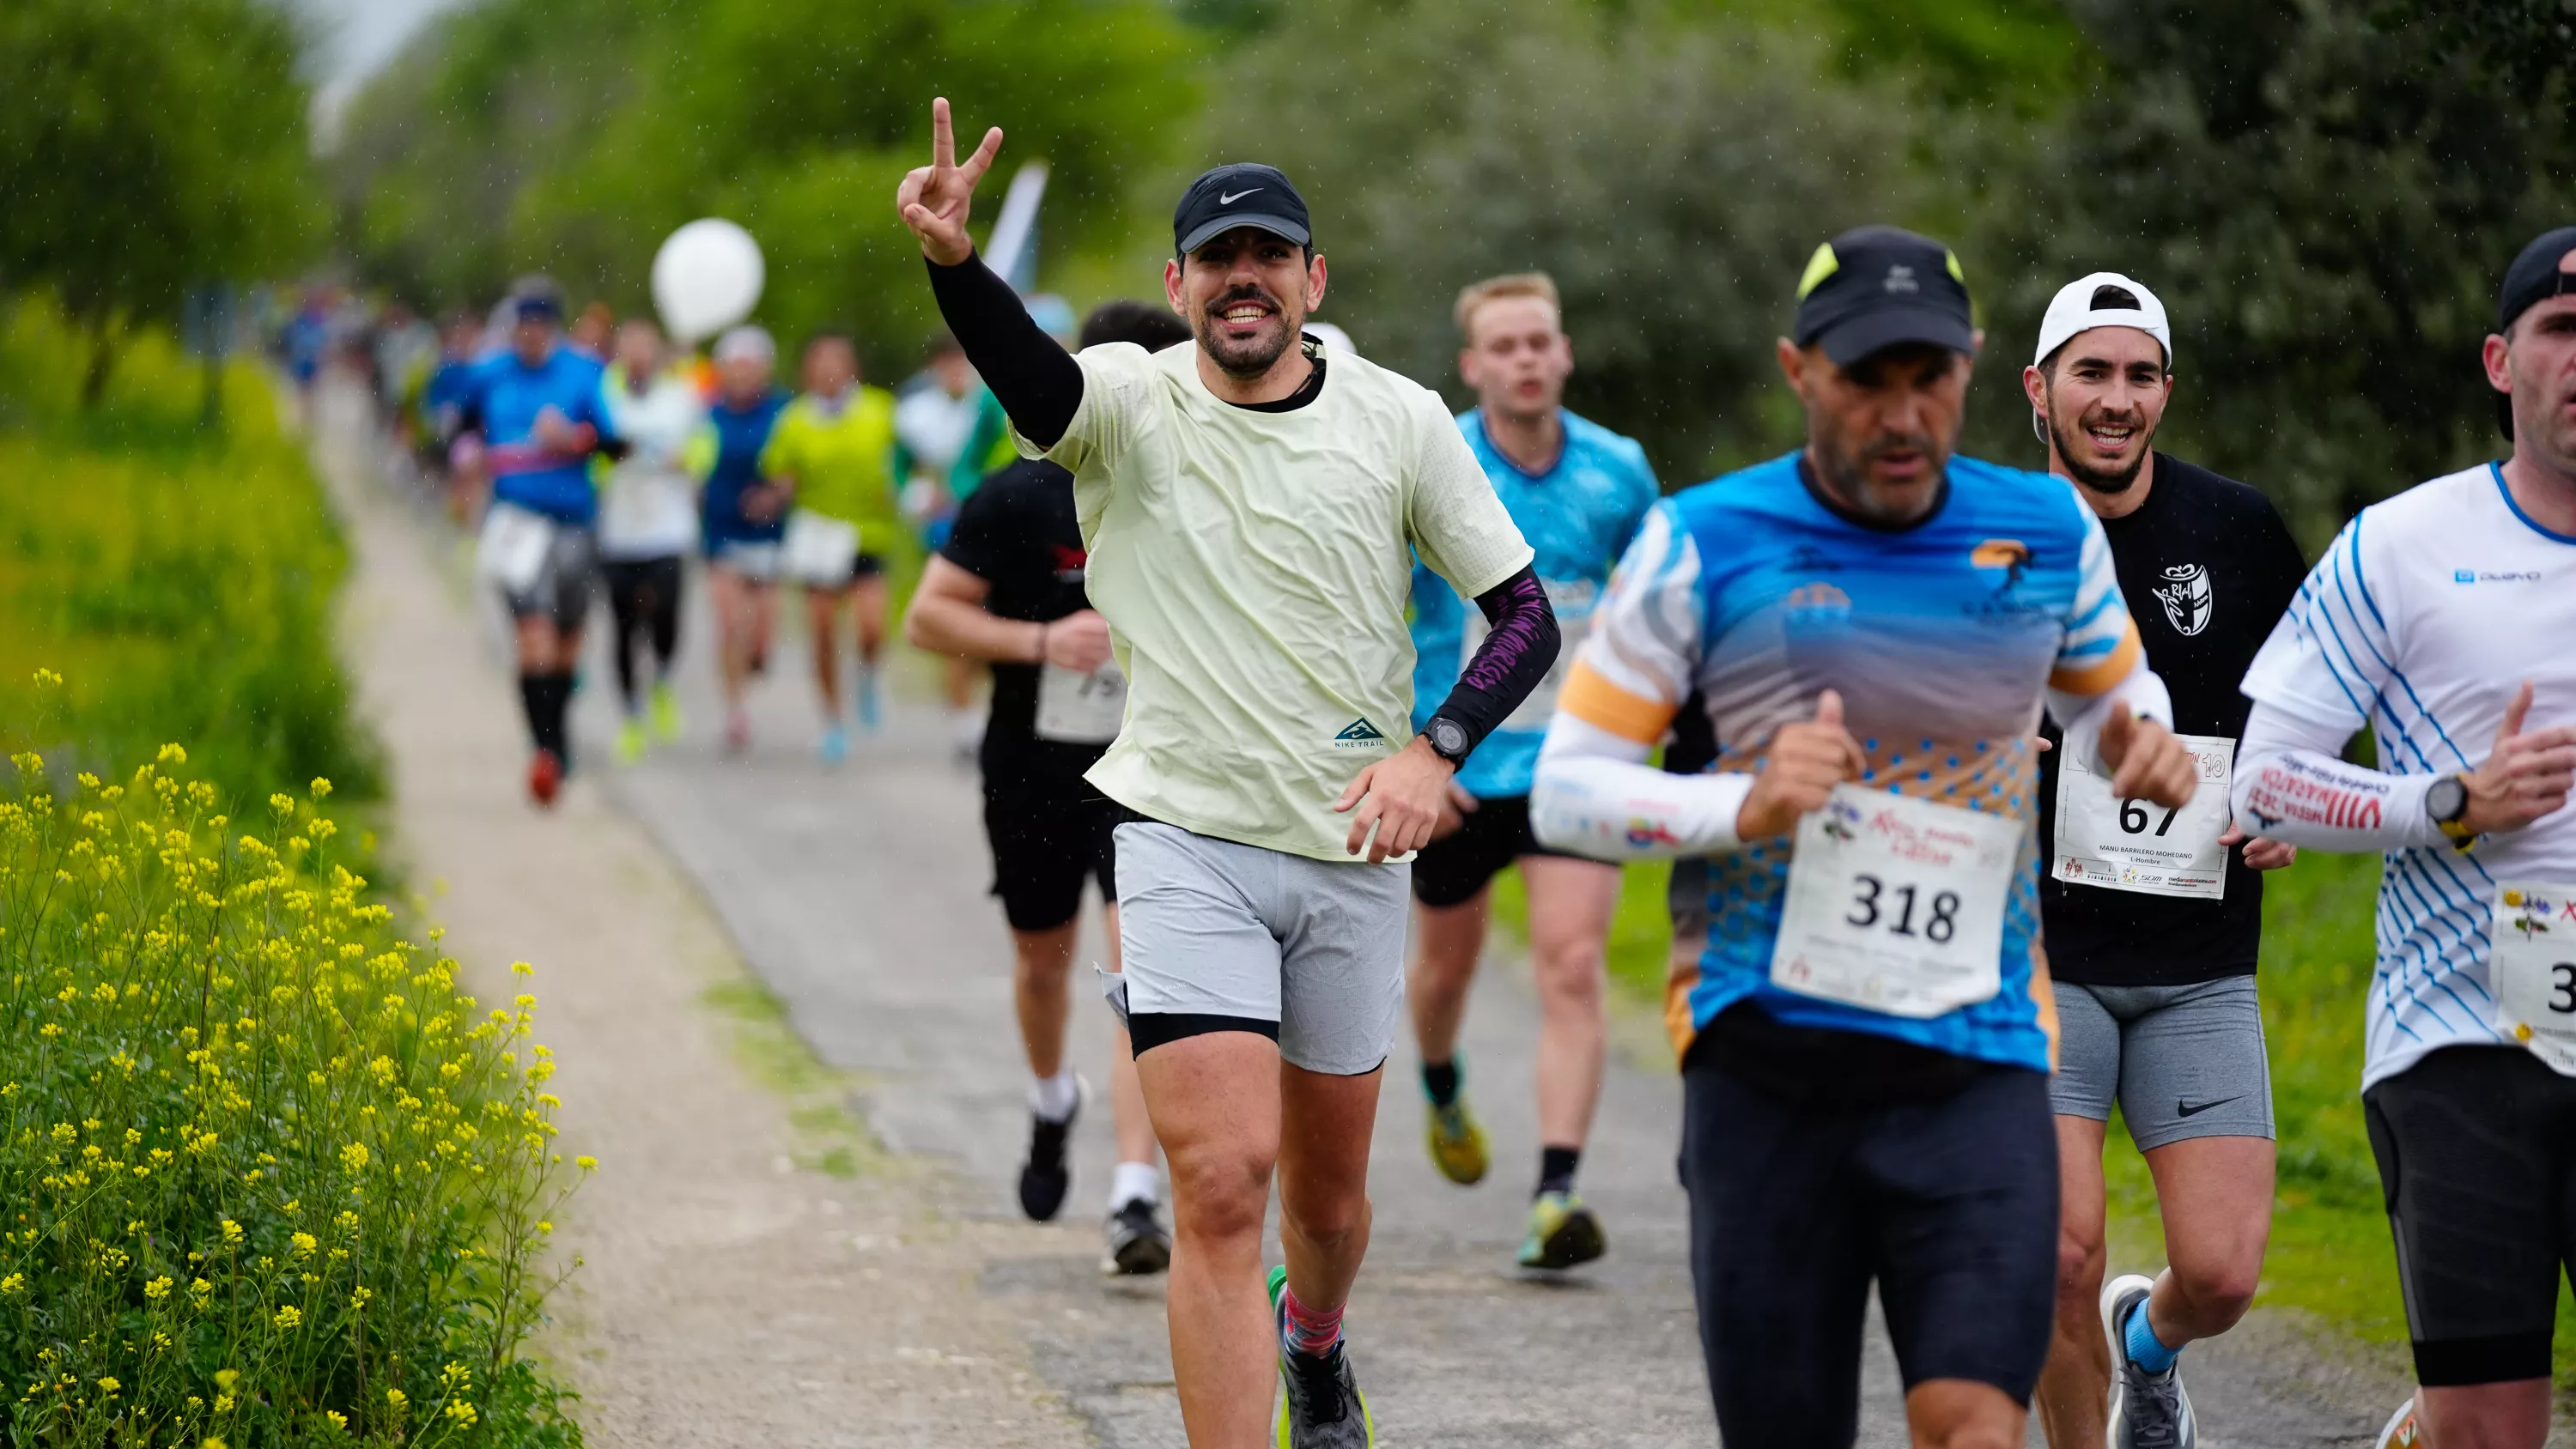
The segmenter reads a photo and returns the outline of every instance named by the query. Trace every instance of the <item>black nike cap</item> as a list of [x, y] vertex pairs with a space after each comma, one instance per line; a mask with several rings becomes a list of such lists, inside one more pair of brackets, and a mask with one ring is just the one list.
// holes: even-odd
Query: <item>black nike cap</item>
[[[2542, 301], [2558, 295], [2576, 293], [2576, 271], [2562, 270], [2562, 260], [2576, 248], [2576, 225], [2547, 231], [2529, 243], [2509, 266], [2500, 289], [2496, 326], [2496, 333], [2507, 334], [2520, 316]], [[2499, 392], [2496, 403], [2499, 426], [2508, 441], [2514, 436], [2510, 393]]]
[[1901, 344], [1928, 344], [1963, 353], [1974, 351], [1975, 333], [1968, 292], [1957, 258], [1943, 243], [1891, 226], [1866, 226], [1845, 231], [1816, 249], [1800, 282], [1792, 340], [1799, 346], [1819, 345], [1836, 367], [1850, 367], [1877, 350]]
[[1253, 227], [1275, 234], [1302, 247], [1310, 246], [1311, 234], [1306, 203], [1285, 174], [1276, 168], [1258, 163], [1230, 163], [1205, 172], [1189, 185], [1176, 207], [1173, 220], [1176, 253], [1185, 256], [1219, 234], [1240, 227]]

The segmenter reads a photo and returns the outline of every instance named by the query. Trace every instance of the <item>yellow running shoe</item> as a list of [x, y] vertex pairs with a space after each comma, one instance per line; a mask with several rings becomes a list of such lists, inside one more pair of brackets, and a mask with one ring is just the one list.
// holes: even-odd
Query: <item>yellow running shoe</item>
[[1523, 1268], [1560, 1270], [1599, 1258], [1606, 1252], [1606, 1238], [1599, 1219], [1577, 1196], [1569, 1192], [1553, 1191], [1541, 1193], [1532, 1203], [1528, 1231], [1516, 1261]]
[[1428, 1104], [1427, 1144], [1430, 1156], [1441, 1173], [1456, 1184], [1471, 1185], [1483, 1179], [1489, 1167], [1489, 1154], [1486, 1136], [1469, 1109], [1462, 1092], [1447, 1106]]
[[621, 724], [615, 738], [614, 754], [619, 764], [631, 766], [642, 760], [647, 748], [647, 733], [645, 723], [640, 717], [628, 716]]
[[659, 740], [666, 743], [677, 739], [681, 729], [681, 717], [676, 693], [668, 682], [656, 682], [649, 697], [653, 732]]

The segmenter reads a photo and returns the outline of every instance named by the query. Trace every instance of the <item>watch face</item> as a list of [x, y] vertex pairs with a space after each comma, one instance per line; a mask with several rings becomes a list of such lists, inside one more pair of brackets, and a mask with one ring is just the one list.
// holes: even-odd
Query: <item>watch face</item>
[[2428, 812], [2435, 821], [2447, 823], [2457, 820], [2464, 814], [2467, 802], [2465, 785], [2454, 776], [2436, 782], [2429, 788], [2425, 797]]
[[1463, 728], [1454, 722], [1446, 719], [1435, 719], [1429, 726], [1432, 744], [1436, 751], [1446, 757], [1454, 759], [1466, 753], [1466, 741]]

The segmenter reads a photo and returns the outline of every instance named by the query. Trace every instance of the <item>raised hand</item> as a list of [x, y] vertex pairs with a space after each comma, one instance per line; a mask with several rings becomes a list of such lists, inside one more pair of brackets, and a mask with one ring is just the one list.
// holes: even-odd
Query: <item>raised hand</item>
[[957, 162], [949, 103], [944, 97], [933, 99], [933, 163], [910, 171], [899, 186], [897, 200], [899, 214], [918, 239], [925, 256], [941, 266], [962, 264], [973, 252], [966, 229], [972, 192], [993, 163], [1004, 135], [998, 127], [989, 129], [974, 152], [963, 163]]
[[2468, 807], [2461, 824], [2477, 834], [2517, 830], [2565, 806], [2576, 783], [2576, 728], [2558, 726], [2526, 731], [2525, 721], [2534, 699], [2533, 685], [2525, 680], [2508, 707], [2488, 758], [2477, 771], [2463, 777], [2468, 791]]
[[2161, 722], [2133, 714], [2124, 704], [2115, 703], [2099, 735], [2101, 761], [2113, 769], [2112, 794], [2118, 800], [2145, 799], [2169, 809], [2181, 809], [2197, 791], [2199, 774], [2196, 756]]
[[1823, 807], [1834, 786], [1861, 776], [1865, 758], [1859, 745], [1844, 728], [1841, 696], [1830, 688], [1821, 694], [1814, 721], [1785, 725], [1775, 733], [1764, 764], [1738, 813], [1737, 836], [1746, 841], [1780, 836], [1796, 828], [1799, 818]]

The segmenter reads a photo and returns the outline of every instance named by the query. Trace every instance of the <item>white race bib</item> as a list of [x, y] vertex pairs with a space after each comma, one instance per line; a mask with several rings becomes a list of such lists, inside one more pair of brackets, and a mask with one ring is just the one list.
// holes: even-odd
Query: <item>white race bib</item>
[[2059, 881], [2148, 894], [2217, 900], [2224, 897], [2229, 851], [2217, 842], [2230, 825], [2230, 787], [2235, 740], [2182, 734], [2177, 737], [2196, 758], [2199, 784], [2190, 802], [2175, 811], [2144, 801], [2115, 799], [2110, 780], [2061, 747], [2051, 874]]
[[[1498, 728], [1506, 730], [1537, 731], [1546, 728], [1585, 633], [1600, 590], [1591, 580], [1541, 581], [1562, 634], [1560, 649], [1546, 676]], [[1474, 601], [1463, 601], [1464, 621], [1459, 665], [1462, 673], [1490, 633], [1490, 625]]]
[[2556, 1072], [2576, 1077], [2576, 886], [2510, 881], [2498, 883], [2490, 958], [2498, 1030], [2524, 1045]]
[[677, 474], [635, 470], [614, 475], [602, 498], [599, 531], [603, 540], [640, 540], [673, 534], [688, 535], [695, 532], [695, 522], [685, 481]]
[[476, 567], [479, 574], [511, 593], [525, 593], [534, 586], [541, 574], [554, 537], [554, 525], [540, 514], [503, 502], [493, 502], [485, 512], [478, 539]]
[[1825, 808], [1801, 819], [1770, 971], [1771, 983], [1786, 990], [1901, 1017], [1928, 1018], [1990, 998], [1999, 991], [2003, 920], [2025, 822], [1845, 784], [1835, 788]]
[[1035, 732], [1040, 739], [1079, 744], [1105, 744], [1115, 739], [1121, 727], [1128, 684], [1114, 662], [1104, 662], [1096, 673], [1087, 674], [1052, 664], [1041, 665]]
[[800, 508], [791, 512], [782, 535], [782, 566], [786, 575], [805, 585], [836, 589], [850, 582], [860, 537], [857, 525]]

